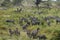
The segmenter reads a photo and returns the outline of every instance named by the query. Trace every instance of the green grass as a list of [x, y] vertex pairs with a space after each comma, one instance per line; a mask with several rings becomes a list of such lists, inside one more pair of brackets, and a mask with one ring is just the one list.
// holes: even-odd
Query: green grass
[[[20, 25], [19, 24], [19, 17], [25, 17], [27, 18], [27, 14], [28, 15], [34, 16], [37, 17], [42, 21], [43, 21], [41, 17], [44, 16], [42, 17], [49, 16], [60, 16], [60, 10], [59, 12], [60, 9], [54, 8], [53, 8], [50, 10], [41, 8], [40, 10], [43, 11], [43, 14], [38, 15], [40, 14], [34, 14], [33, 12], [38, 10], [35, 8], [26, 8], [20, 13], [19, 11], [18, 13], [13, 11], [17, 9], [15, 8], [10, 8], [6, 10], [0, 10], [0, 40], [30, 40], [30, 39], [26, 34], [25, 31], [24, 33]], [[58, 31], [60, 31], [60, 24], [57, 24], [56, 26], [55, 20], [51, 25], [50, 27], [46, 25], [46, 22], [45, 25], [36, 25], [34, 26], [30, 25], [27, 29], [31, 30], [31, 31], [37, 28], [38, 27], [39, 27], [41, 31], [40, 31], [38, 35], [43, 34], [45, 34], [46, 35], [48, 39], [46, 40], [52, 40], [50, 39], [54, 37], [53, 36], [57, 35], [57, 32], [56, 34], [53, 32]], [[12, 37], [9, 36], [8, 29], [10, 28], [14, 30], [17, 26], [21, 32], [21, 35], [17, 37], [18, 36], [13, 35]], [[15, 20], [15, 24], [10, 23], [6, 23], [5, 20], [7, 19], [11, 19]], [[6, 30], [1, 29], [2, 27], [6, 28]], [[31, 11], [26, 11], [28, 10], [33, 10]], [[31, 39], [31, 40], [35, 40], [33, 39]], [[38, 40], [37, 38], [36, 40]], [[1, 35], [1, 33], [2, 33], [2, 34]], [[56, 35], [53, 35], [54, 34]], [[54, 39], [53, 38], [53, 40], [54, 40]], [[25, 15], [26, 15], [26, 16], [25, 16]]]

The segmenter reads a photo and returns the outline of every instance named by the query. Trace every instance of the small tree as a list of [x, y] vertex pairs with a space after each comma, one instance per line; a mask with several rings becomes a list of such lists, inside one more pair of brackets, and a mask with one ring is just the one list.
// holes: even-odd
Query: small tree
[[39, 6], [39, 5], [41, 1], [42, 0], [36, 0], [35, 4], [38, 8]]
[[2, 6], [9, 6], [11, 3], [11, 1], [9, 0], [4, 0], [1, 5]]

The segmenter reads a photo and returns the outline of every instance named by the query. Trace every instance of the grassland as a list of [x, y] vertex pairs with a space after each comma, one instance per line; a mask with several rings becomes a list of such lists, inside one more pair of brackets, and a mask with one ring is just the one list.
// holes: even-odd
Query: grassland
[[[36, 8], [31, 8], [25, 7], [27, 8], [24, 8], [22, 12], [13, 12], [17, 9], [15, 8], [9, 8], [6, 10], [0, 10], [0, 40], [39, 40], [37, 39], [32, 39], [31, 37], [31, 39], [27, 36], [25, 32], [23, 32], [22, 28], [19, 23], [19, 17], [26, 17], [27, 19], [27, 15], [35, 16], [36, 17], [42, 21], [43, 21], [41, 17], [44, 16], [42, 17], [49, 16], [59, 16], [60, 18], [60, 9], [56, 8], [53, 8], [49, 10], [49, 9], [40, 8], [39, 11], [42, 11], [44, 13], [42, 14], [36, 14], [38, 13], [34, 14], [35, 10], [36, 11], [38, 10]], [[55, 20], [53, 20], [53, 23], [52, 21], [50, 28], [47, 24], [46, 26], [46, 22], [45, 25], [38, 25], [32, 26], [31, 24], [28, 28], [28, 29], [33, 30], [37, 28], [38, 26], [40, 29], [40, 31], [38, 35], [41, 34], [45, 34], [46, 35], [48, 39], [46, 40], [51, 40], [51, 39], [55, 40], [54, 37], [59, 34], [57, 33], [60, 32], [60, 24], [56, 24]], [[11, 38], [9, 35], [8, 30], [10, 28], [14, 30], [15, 30], [16, 27], [18, 27], [21, 32], [21, 35], [19, 36], [15, 36], [14, 34]], [[15, 20], [15, 24], [10, 23], [6, 23], [6, 21], [5, 23], [6, 19], [11, 19]], [[5, 30], [1, 29], [3, 28], [7, 28]]]

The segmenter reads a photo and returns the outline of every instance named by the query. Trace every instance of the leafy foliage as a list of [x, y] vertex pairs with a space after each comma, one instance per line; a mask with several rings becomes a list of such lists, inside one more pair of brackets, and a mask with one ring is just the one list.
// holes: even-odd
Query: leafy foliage
[[6, 6], [6, 7], [10, 5], [11, 4], [10, 0], [4, 0], [2, 4], [0, 5], [2, 6]]
[[24, 0], [13, 0], [13, 4], [16, 5], [22, 4], [20, 3]]

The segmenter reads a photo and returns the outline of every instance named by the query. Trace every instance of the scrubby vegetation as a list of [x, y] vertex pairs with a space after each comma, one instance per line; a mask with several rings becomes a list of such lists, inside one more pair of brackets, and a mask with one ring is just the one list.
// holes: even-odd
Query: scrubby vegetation
[[[26, 34], [26, 32], [25, 32], [26, 30], [23, 30], [22, 25], [28, 24], [26, 22], [28, 21], [23, 21], [23, 22], [20, 20], [20, 18], [25, 18], [28, 19], [29, 22], [30, 22], [30, 24], [28, 23], [29, 26], [26, 29], [30, 31], [30, 34], [33, 30], [36, 30], [37, 28], [40, 28], [39, 32], [38, 32], [37, 37], [38, 35], [46, 35], [47, 38], [46, 40], [60, 40], [60, 21], [59, 20], [55, 20], [56, 17], [58, 19], [60, 18], [60, 9], [57, 7], [54, 6], [52, 8], [49, 7], [49, 8], [44, 8], [43, 6], [42, 8], [39, 7], [39, 9], [38, 10], [36, 6], [33, 6], [31, 7], [31, 6], [24, 6], [25, 7], [17, 6], [16, 4], [15, 6], [11, 7], [7, 3], [6, 5], [8, 5], [8, 7], [4, 6], [3, 7], [2, 6], [0, 8], [3, 8], [2, 10], [0, 9], [0, 40], [40, 40], [38, 38], [34, 39], [32, 37], [30, 38], [30, 37], [28, 37], [28, 35]], [[17, 36], [17, 35], [15, 35], [15, 33], [11, 37], [9, 32], [9, 29], [16, 30], [17, 27], [20, 33], [20, 35]], [[34, 17], [38, 19], [38, 21], [40, 21], [38, 22], [37, 25], [31, 22], [31, 20], [29, 19], [29, 17]], [[45, 19], [43, 18], [48, 17], [48, 18], [53, 16], [55, 18], [49, 19], [49, 22], [46, 22]], [[40, 25], [39, 22], [43, 22]], [[4, 7], [7, 9], [4, 9]], [[56, 23], [58, 21], [58, 23]], [[4, 4], [5, 4], [5, 1]], [[18, 1], [17, 1], [18, 2]], [[8, 3], [8, 2], [7, 2]], [[14, 5], [14, 4], [13, 4]], [[20, 5], [20, 4], [19, 4]], [[42, 5], [42, 4], [41, 4]], [[16, 6], [16, 7], [15, 7]], [[11, 20], [11, 21], [10, 21]], [[34, 21], [35, 22], [35, 21]], [[21, 22], [22, 22], [22, 23]]]

